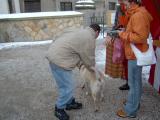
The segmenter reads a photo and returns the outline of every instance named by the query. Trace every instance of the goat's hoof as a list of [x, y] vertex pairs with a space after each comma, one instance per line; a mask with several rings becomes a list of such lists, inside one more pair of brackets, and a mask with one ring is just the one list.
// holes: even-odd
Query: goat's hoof
[[85, 85], [83, 85], [82, 84], [81, 89], [84, 89], [85, 87]]
[[82, 86], [81, 89], [83, 90], [85, 87], [86, 86]]
[[104, 102], [104, 97], [103, 97], [99, 100], [102, 102]]
[[98, 112], [100, 110], [96, 109], [95, 108], [94, 112]]

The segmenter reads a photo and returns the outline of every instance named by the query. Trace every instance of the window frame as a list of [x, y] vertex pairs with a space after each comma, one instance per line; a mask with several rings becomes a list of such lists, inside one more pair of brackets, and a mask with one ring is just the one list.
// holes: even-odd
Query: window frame
[[[60, 2], [60, 9], [61, 11], [72, 11], [73, 10], [72, 2]], [[65, 6], [68, 5], [68, 6]], [[68, 6], [69, 6], [69, 7]], [[67, 8], [68, 7], [68, 8]], [[68, 9], [69, 8], [69, 9]]]

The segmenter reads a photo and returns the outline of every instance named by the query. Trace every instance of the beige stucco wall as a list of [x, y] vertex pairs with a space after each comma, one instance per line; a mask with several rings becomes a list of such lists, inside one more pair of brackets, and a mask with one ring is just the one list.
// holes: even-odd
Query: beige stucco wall
[[[23, 18], [23, 17], [20, 19], [16, 18], [16, 19], [10, 18], [4, 19], [0, 18], [0, 42], [12, 42], [27, 41], [46, 40], [53, 40], [62, 33], [65, 28], [72, 27], [78, 27], [83, 26], [83, 19], [82, 14], [73, 14], [75, 15], [70, 14], [70, 15], [47, 16], [30, 18]], [[27, 13], [21, 13], [22, 15]], [[28, 16], [30, 15], [29, 13]]]

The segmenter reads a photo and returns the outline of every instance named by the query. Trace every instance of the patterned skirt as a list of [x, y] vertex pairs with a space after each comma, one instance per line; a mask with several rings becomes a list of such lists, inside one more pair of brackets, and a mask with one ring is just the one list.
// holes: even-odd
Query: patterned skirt
[[[124, 62], [120, 63], [114, 63], [112, 62], [113, 50], [113, 42], [112, 44], [107, 46], [106, 49], [106, 57], [105, 70], [105, 74], [106, 74], [113, 78], [121, 78], [126, 79], [127, 77], [127, 67], [125, 67]], [[127, 63], [125, 60], [125, 65]]]

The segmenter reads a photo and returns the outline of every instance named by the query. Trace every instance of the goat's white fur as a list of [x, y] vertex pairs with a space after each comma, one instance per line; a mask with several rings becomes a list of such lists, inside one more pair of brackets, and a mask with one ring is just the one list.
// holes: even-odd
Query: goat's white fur
[[97, 70], [91, 71], [89, 71], [83, 64], [80, 69], [80, 75], [83, 80], [82, 88], [83, 87], [86, 85], [87, 89], [87, 92], [86, 93], [88, 94], [90, 88], [91, 94], [92, 96], [94, 101], [95, 111], [98, 111], [99, 110], [98, 103], [98, 101], [99, 103], [101, 99], [101, 102], [104, 98], [104, 93], [105, 81], [105, 77], [103, 73]]

